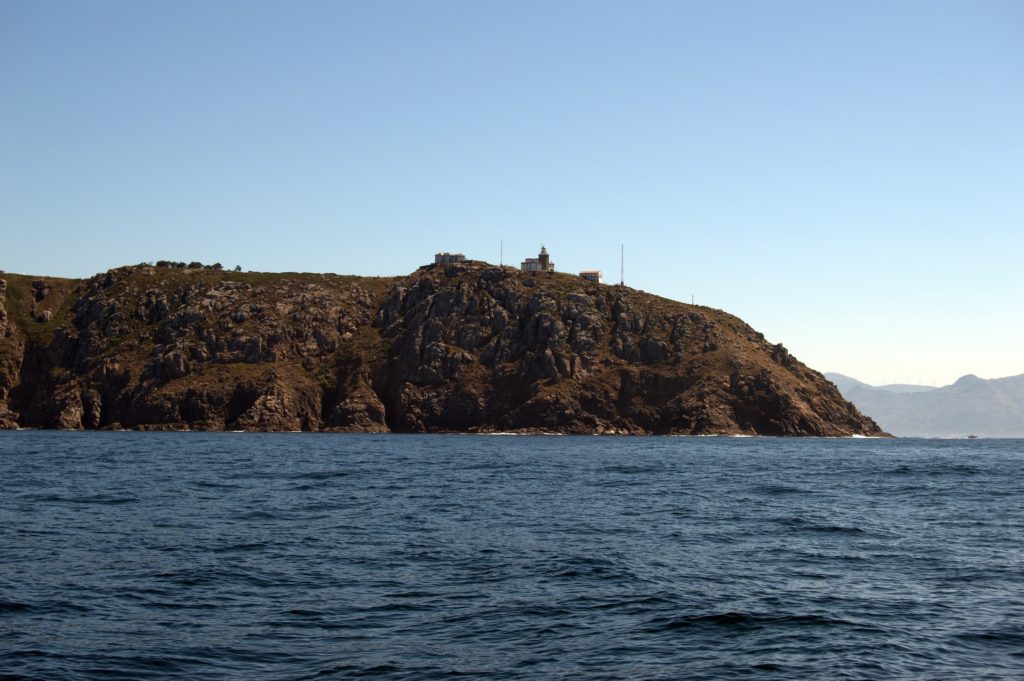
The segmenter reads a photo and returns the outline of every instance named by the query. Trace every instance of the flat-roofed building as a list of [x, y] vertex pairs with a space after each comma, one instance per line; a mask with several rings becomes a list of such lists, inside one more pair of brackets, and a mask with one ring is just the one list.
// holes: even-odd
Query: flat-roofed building
[[465, 261], [465, 256], [460, 253], [441, 252], [435, 254], [435, 264], [446, 264], [459, 263]]

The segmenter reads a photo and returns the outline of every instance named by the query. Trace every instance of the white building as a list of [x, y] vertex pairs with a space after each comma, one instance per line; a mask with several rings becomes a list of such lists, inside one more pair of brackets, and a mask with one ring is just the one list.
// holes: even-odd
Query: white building
[[521, 270], [527, 272], [555, 272], [555, 264], [549, 260], [549, 254], [543, 245], [537, 258], [527, 258], [521, 264]]
[[465, 256], [460, 253], [441, 252], [435, 254], [435, 264], [448, 264], [457, 263], [465, 261]]

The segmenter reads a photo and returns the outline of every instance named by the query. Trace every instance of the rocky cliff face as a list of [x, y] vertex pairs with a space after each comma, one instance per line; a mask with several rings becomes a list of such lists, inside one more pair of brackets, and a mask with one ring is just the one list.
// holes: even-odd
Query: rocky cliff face
[[314, 275], [225, 272], [199, 267], [125, 267], [82, 281], [6, 276], [0, 287], [0, 427], [252, 430], [331, 430], [360, 432], [503, 431], [548, 431], [572, 433], [739, 433], [785, 435], [880, 434], [879, 428], [840, 396], [834, 386], [738, 319], [720, 311], [678, 303], [622, 287], [594, 284], [569, 275], [524, 273], [477, 263], [425, 267], [406, 277], [389, 279]]

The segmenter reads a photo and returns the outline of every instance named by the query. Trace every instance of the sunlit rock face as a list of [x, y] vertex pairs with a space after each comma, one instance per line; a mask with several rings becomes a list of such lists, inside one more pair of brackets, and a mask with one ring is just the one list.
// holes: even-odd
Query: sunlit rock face
[[553, 272], [524, 272], [472, 262], [426, 266], [406, 277], [376, 278], [312, 274], [227, 272], [207, 267], [124, 267], [81, 281], [5, 275], [0, 322], [0, 427], [250, 430], [329, 430], [355, 432], [513, 431], [658, 434], [881, 435], [880, 429], [842, 397], [831, 383], [738, 319], [722, 311], [675, 302], [620, 286], [608, 286]]

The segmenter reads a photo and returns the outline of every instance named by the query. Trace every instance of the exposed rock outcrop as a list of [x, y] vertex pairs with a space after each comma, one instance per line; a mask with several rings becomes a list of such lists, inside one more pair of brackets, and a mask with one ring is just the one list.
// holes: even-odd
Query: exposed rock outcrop
[[[844, 400], [832, 384], [734, 317], [717, 310], [678, 303], [618, 286], [605, 286], [554, 273], [528, 274], [478, 263], [427, 266], [406, 277], [386, 279], [316, 275], [247, 273], [144, 265], [115, 269], [82, 282], [9, 275], [0, 290], [0, 427], [287, 430], [319, 430], [371, 432], [492, 431], [549, 431], [571, 433], [740, 433], [786, 435], [880, 434], [877, 426]], [[16, 290], [19, 302], [16, 313], [1, 304]]]

